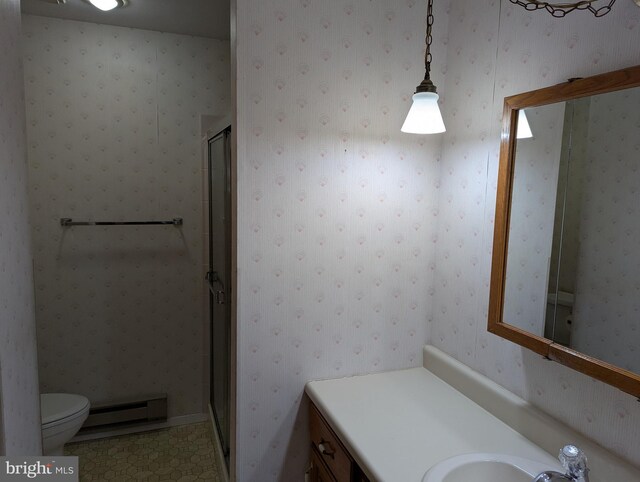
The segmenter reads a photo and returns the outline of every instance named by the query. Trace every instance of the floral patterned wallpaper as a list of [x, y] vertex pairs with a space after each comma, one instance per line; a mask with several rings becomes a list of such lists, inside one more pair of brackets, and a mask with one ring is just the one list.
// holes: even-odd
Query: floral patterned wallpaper
[[[34, 245], [37, 322], [42, 390], [80, 393], [97, 403], [167, 392], [170, 417], [207, 413], [204, 388], [207, 351], [202, 315], [203, 269], [201, 115], [220, 116], [228, 112], [230, 95], [229, 44], [223, 41], [33, 16], [24, 17], [24, 43], [29, 171]], [[129, 226], [61, 228], [60, 221], [64, 216], [78, 220], [164, 220], [183, 217], [184, 226]]]
[[593, 97], [590, 104], [586, 156], [582, 181], [582, 204], [579, 229], [579, 263], [576, 275], [576, 293], [573, 322], [574, 334], [572, 340], [581, 351], [637, 373], [640, 372], [640, 322], [638, 316], [640, 309], [640, 213], [638, 209], [638, 191], [640, 187], [640, 167], [638, 160], [637, 132], [640, 127], [640, 115], [637, 108], [640, 103], [640, 91], [636, 89]]
[[34, 310], [32, 268], [27, 189], [27, 166], [22, 59], [20, 53], [20, 6], [18, 0], [0, 0], [0, 92], [0, 215], [2, 219], [0, 223], [0, 454], [12, 456], [23, 455], [37, 455], [41, 453], [41, 444], [36, 334]]
[[432, 343], [633, 462], [638, 463], [639, 409], [634, 398], [529, 352], [486, 332], [488, 296], [502, 97], [567, 80], [639, 63], [640, 10], [631, 3], [619, 2], [611, 15], [598, 19], [578, 11], [563, 20], [496, 0], [436, 1], [435, 82], [445, 94], [442, 104], [447, 133], [437, 137], [404, 137], [399, 131], [416, 78], [421, 76], [419, 47], [424, 21], [422, 1], [316, 2], [309, 0], [279, 0], [267, 4], [238, 0], [239, 274], [238, 457], [238, 480], [299, 480], [308, 456], [303, 383], [309, 379], [334, 377], [421, 364], [418, 353], [423, 340]]
[[[612, 14], [597, 20], [579, 11], [562, 20], [495, 0], [436, 1], [434, 82], [440, 87], [447, 133], [439, 137], [408, 137], [398, 132], [416, 82], [420, 81], [423, 5], [415, 0], [366, 2], [295, 0], [263, 2], [238, 1], [239, 219], [239, 275], [238, 446], [238, 480], [300, 480], [308, 455], [303, 384], [308, 380], [420, 365], [420, 348], [427, 340], [638, 465], [640, 410], [635, 399], [485, 332], [502, 97], [506, 95], [639, 63], [640, 11], [630, 2], [618, 2]], [[64, 240], [55, 225], [61, 213], [46, 210], [57, 198], [42, 196], [41, 211], [59, 251], [57, 257], [68, 262], [70, 270], [50, 283], [72, 280], [71, 287], [82, 285], [87, 276], [73, 280], [73, 256], [93, 261], [97, 250], [117, 261], [125, 254], [113, 247], [131, 235], [148, 260], [173, 248], [178, 264], [184, 247], [161, 236], [134, 233], [106, 238], [106, 231], [74, 232]], [[88, 197], [121, 181], [116, 174], [107, 182], [94, 184], [63, 211], [79, 215], [128, 213], [102, 203], [84, 211]], [[145, 335], [126, 310], [110, 315], [113, 321], [99, 335], [110, 337], [125, 330], [135, 338]], [[178, 204], [161, 204], [153, 194], [172, 190], [160, 181], [138, 187], [149, 201], [136, 212], [158, 214]], [[38, 162], [61, 162], [61, 170], [47, 173], [69, 190], [67, 145], [62, 142], [56, 155], [43, 151]], [[93, 304], [77, 324], [113, 307], [100, 293], [88, 291], [90, 302], [69, 300], [74, 311]], [[148, 306], [140, 296], [124, 306], [142, 306], [165, 327], [173, 321], [163, 318], [167, 304]], [[65, 66], [57, 48], [69, 43], [67, 31], [55, 35], [42, 49]], [[117, 270], [117, 282], [131, 281], [115, 298], [143, 285], [147, 277]], [[129, 365], [116, 365], [122, 352], [114, 351], [111, 378], [117, 386]], [[174, 348], [187, 346], [193, 333], [179, 321], [184, 338], [172, 339]], [[43, 128], [43, 136], [65, 129], [68, 118]], [[172, 281], [160, 273], [149, 289], [158, 291]], [[189, 368], [189, 361], [167, 367], [161, 359], [158, 371]], [[130, 168], [145, 172], [148, 180], [169, 167], [148, 173], [143, 165]], [[164, 334], [155, 334], [154, 350], [162, 351]], [[45, 120], [51, 111], [43, 110], [29, 122]], [[60, 307], [51, 318], [72, 319]], [[151, 356], [142, 363], [151, 366], [158, 360]], [[142, 82], [154, 86], [153, 75]], [[192, 254], [197, 248], [186, 241]], [[113, 128], [119, 119], [109, 118]]]
[[[238, 250], [239, 254], [238, 319], [238, 481], [302, 480], [308, 459], [307, 409], [303, 397], [304, 384], [311, 379], [338, 377], [420, 365], [433, 302], [434, 246], [436, 242], [438, 171], [441, 136], [418, 136], [400, 133], [415, 87], [424, 77], [423, 57], [426, 4], [415, 0], [359, 2], [346, 1], [278, 0], [271, 2], [237, 1], [238, 13]], [[436, 2], [434, 36], [434, 81], [444, 95], [448, 89], [444, 81], [448, 2]]]
[[549, 288], [550, 259], [552, 248], [559, 168], [561, 155], [565, 110], [564, 103], [527, 109], [526, 114], [534, 137], [516, 140], [516, 159], [513, 178], [513, 191], [509, 230], [509, 246], [506, 270], [504, 317], [506, 322], [540, 336], [544, 336], [547, 295]]
[[447, 98], [443, 113], [448, 130], [444, 137], [441, 165], [434, 307], [430, 341], [438, 347], [632, 462], [640, 466], [640, 405], [635, 398], [553, 362], [545, 360], [523, 348], [490, 334], [486, 330], [502, 100], [505, 96], [563, 82], [572, 77], [582, 77], [640, 64], [640, 9], [632, 2], [617, 2], [609, 15], [598, 19], [585, 12], [575, 12], [562, 19], [554, 19], [544, 11], [530, 12], [505, 0], [461, 0], [451, 2], [447, 64]]

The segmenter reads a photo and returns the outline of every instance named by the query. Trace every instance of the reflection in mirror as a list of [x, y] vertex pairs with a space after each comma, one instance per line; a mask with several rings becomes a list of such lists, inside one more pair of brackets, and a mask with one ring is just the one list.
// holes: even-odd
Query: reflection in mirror
[[503, 316], [506, 322], [542, 337], [545, 330], [545, 313], [549, 274], [549, 259], [551, 255], [551, 241], [554, 229], [554, 213], [556, 202], [556, 191], [562, 146], [563, 126], [565, 119], [565, 102], [527, 109], [526, 112], [534, 137], [517, 140], [514, 169], [513, 188], [509, 233], [509, 246], [506, 275]]
[[558, 175], [552, 245], [552, 251], [549, 262], [550, 265], [544, 337], [571, 348], [574, 299], [579, 247], [579, 216], [582, 199], [583, 177], [587, 143], [590, 97], [568, 101], [563, 129], [561, 154]]
[[533, 135], [524, 109], [519, 111], [516, 137], [519, 139], [524, 139], [533, 137]]
[[638, 138], [640, 127], [640, 87], [525, 109], [534, 137], [516, 140], [503, 313], [505, 322], [534, 334], [636, 373], [640, 373], [640, 145]]

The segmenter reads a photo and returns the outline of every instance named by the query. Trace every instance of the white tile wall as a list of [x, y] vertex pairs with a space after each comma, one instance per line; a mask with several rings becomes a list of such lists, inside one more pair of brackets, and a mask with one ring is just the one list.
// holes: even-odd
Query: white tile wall
[[21, 40], [20, 6], [18, 0], [0, 0], [0, 123], [0, 374], [0, 454], [13, 456], [22, 455], [37, 455], [41, 453], [40, 419], [32, 268], [27, 189], [27, 173], [22, 59], [20, 53]]

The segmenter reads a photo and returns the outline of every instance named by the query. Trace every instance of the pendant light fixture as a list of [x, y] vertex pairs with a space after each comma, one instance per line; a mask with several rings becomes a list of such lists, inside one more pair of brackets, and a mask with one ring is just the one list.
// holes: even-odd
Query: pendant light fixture
[[524, 109], [518, 111], [518, 118], [516, 138], [521, 139], [532, 138], [533, 134]]
[[127, 0], [88, 0], [93, 6], [103, 11], [108, 11], [112, 10], [116, 8], [125, 6]]
[[416, 91], [413, 96], [413, 102], [409, 112], [403, 125], [401, 131], [406, 133], [423, 134], [432, 134], [445, 132], [445, 128], [438, 104], [439, 97], [435, 86], [430, 78], [431, 56], [430, 48], [432, 40], [433, 11], [433, 0], [428, 0], [427, 9], [426, 47], [425, 60], [425, 76], [423, 81], [417, 86]]

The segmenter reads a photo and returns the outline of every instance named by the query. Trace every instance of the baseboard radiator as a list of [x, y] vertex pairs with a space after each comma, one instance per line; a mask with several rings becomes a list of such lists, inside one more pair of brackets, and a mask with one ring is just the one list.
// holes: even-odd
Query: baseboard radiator
[[167, 394], [163, 394], [153, 397], [108, 404], [92, 406], [89, 415], [80, 432], [94, 431], [98, 429], [102, 430], [106, 428], [119, 428], [128, 425], [167, 421]]

